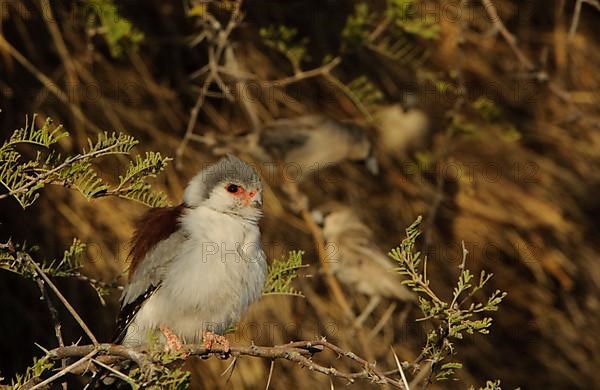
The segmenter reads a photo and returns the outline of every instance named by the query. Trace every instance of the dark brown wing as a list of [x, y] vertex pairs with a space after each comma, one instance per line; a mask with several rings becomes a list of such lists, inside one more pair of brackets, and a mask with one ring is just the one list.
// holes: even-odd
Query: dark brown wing
[[179, 229], [179, 220], [183, 212], [187, 207], [184, 203], [177, 206], [157, 208], [150, 209], [139, 221], [131, 242], [131, 249], [129, 255], [131, 261], [129, 271], [129, 277], [130, 281], [133, 274], [150, 249], [151, 249], [159, 242], [167, 238]]
[[[129, 280], [131, 283], [133, 275], [146, 256], [148, 252], [160, 242], [166, 239], [178, 230], [179, 226], [179, 219], [186, 207], [183, 203], [177, 206], [173, 207], [154, 208], [149, 210], [139, 221], [131, 242], [131, 249], [129, 255], [131, 259], [129, 271]], [[160, 282], [149, 284], [145, 291], [132, 300], [122, 306], [117, 319], [113, 340], [116, 344], [122, 342], [128, 328], [143, 305], [156, 291], [160, 286]]]

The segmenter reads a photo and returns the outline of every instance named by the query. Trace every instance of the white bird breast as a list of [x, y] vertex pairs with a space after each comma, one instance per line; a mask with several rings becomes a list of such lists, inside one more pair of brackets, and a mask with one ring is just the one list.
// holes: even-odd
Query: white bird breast
[[182, 228], [191, 236], [178, 248], [172, 248], [181, 254], [169, 265], [160, 289], [144, 304], [129, 330], [125, 342], [129, 344], [140, 337], [145, 340], [149, 330], [165, 325], [169, 327], [186, 342], [199, 342], [204, 331], [209, 330], [220, 333], [237, 322], [249, 305], [260, 297], [266, 275], [266, 262], [260, 241], [260, 232], [258, 226], [236, 217], [221, 213], [206, 207], [200, 206], [188, 212], [182, 219]]

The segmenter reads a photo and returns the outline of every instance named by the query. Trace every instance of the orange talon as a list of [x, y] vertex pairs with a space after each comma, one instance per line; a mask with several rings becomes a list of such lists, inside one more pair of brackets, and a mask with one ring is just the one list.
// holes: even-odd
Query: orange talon
[[210, 331], [205, 331], [203, 334], [203, 344], [206, 348], [211, 349], [215, 344], [220, 346], [224, 349], [226, 353], [230, 351], [230, 345], [228, 340], [224, 336], [216, 334]]
[[163, 334], [166, 340], [164, 347], [164, 352], [173, 352], [180, 353], [183, 348], [183, 344], [177, 335], [168, 327], [162, 324], [159, 328]]

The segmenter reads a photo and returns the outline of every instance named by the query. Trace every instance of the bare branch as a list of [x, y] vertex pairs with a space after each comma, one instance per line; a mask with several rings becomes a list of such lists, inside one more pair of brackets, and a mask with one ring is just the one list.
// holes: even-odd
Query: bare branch
[[573, 40], [579, 24], [580, 16], [583, 3], [586, 3], [594, 7], [600, 11], [600, 1], [596, 0], [576, 0], [576, 2], [573, 13], [572, 20], [569, 30], [568, 35], [567, 41], [570, 45]]
[[101, 361], [97, 359], [92, 359], [92, 362], [104, 368], [124, 381], [132, 386], [132, 388], [135, 388], [135, 381], [131, 378], [123, 373], [121, 371], [117, 370], [109, 365], [104, 363]]
[[272, 359], [270, 366], [270, 368], [268, 377], [266, 385], [265, 390], [268, 390], [269, 389], [272, 377], [273, 374], [275, 361], [273, 360]]
[[88, 353], [75, 362], [61, 370], [47, 379], [33, 386], [30, 390], [40, 389], [52, 382], [69, 373], [73, 369], [79, 366], [89, 360], [98, 353], [98, 350], [94, 349]]
[[[39, 276], [35, 278], [35, 279], [43, 299], [46, 303], [51, 316], [54, 327], [55, 333], [59, 347], [64, 347], [64, 341], [62, 336], [61, 325], [58, 315], [58, 312], [51, 299], [46, 288], [44, 280]], [[61, 367], [64, 369], [67, 363], [64, 358], [61, 363]], [[64, 383], [62, 387], [66, 389], [66, 385]]]
[[[399, 381], [389, 377], [389, 373], [382, 372], [373, 364], [351, 352], [346, 351], [324, 339], [310, 341], [300, 341], [269, 347], [252, 345], [248, 346], [232, 346], [227, 350], [221, 346], [216, 344], [210, 348], [203, 345], [185, 345], [183, 351], [186, 356], [196, 355], [206, 357], [210, 356], [229, 357], [235, 357], [245, 356], [258, 357], [272, 360], [281, 359], [290, 361], [308, 369], [332, 377], [338, 377], [352, 383], [358, 380], [369, 380], [382, 385], [386, 384], [398, 389], [406, 389], [404, 385]], [[96, 345], [75, 345], [56, 348], [48, 352], [47, 357], [52, 360], [58, 360], [68, 358], [79, 358], [83, 357], [87, 360], [96, 354], [102, 355], [92, 361], [103, 361], [103, 366], [108, 364], [105, 358], [110, 357], [131, 360], [142, 369], [148, 369], [155, 365], [145, 351], [126, 347], [121, 345], [104, 344]], [[357, 372], [343, 372], [331, 367], [324, 366], [312, 360], [313, 355], [326, 349], [355, 362], [363, 369]], [[80, 358], [76, 364], [82, 363]], [[119, 361], [111, 360], [113, 364]], [[398, 372], [395, 369], [392, 373]]]
[[215, 82], [220, 86], [223, 93], [231, 100], [233, 99], [229, 90], [221, 79], [219, 73], [219, 67], [222, 61], [225, 49], [228, 44], [228, 39], [233, 30], [238, 26], [243, 17], [241, 13], [241, 7], [243, 0], [237, 0], [235, 3], [227, 25], [224, 29], [218, 29], [215, 33], [215, 37], [208, 48], [209, 62], [207, 65], [208, 74], [203, 84], [202, 89], [191, 111], [185, 134], [176, 151], [176, 164], [177, 168], [181, 168], [183, 154], [190, 140], [193, 135], [193, 131], [197, 121], [199, 113], [209, 91], [210, 86]]
[[481, 0], [494, 26], [500, 33], [509, 45], [519, 61], [525, 68], [529, 72], [534, 72], [536, 80], [547, 82], [549, 90], [562, 100], [568, 103], [572, 103], [571, 95], [554, 82], [548, 79], [548, 75], [543, 71], [535, 72], [536, 67], [522, 51], [518, 46], [515, 36], [506, 28], [499, 16], [496, 9], [491, 0]]
[[303, 80], [320, 76], [324, 76], [329, 75], [332, 70], [341, 63], [341, 57], [336, 57], [326, 64], [316, 68], [305, 71], [298, 72], [291, 76], [275, 80], [263, 81], [268, 86], [272, 85], [273, 86], [282, 87]]
[[24, 260], [29, 262], [33, 267], [37, 273], [44, 281], [56, 295], [73, 317], [80, 326], [88, 336], [95, 346], [98, 342], [94, 335], [86, 324], [76, 311], [68, 301], [50, 279], [43, 271], [39, 265], [26, 253], [20, 252], [18, 256], [24, 256]]
[[500, 33], [509, 45], [521, 64], [525, 67], [527, 71], [533, 71], [536, 67], [519, 48], [515, 37], [505, 26], [500, 18], [496, 9], [491, 0], [481, 0], [494, 26]]
[[38, 81], [71, 110], [75, 117], [95, 131], [100, 133], [101, 129], [89, 120], [83, 113], [80, 108], [70, 103], [69, 98], [66, 93], [59, 88], [53, 81], [40, 71], [25, 57], [0, 34], [0, 48], [4, 48], [12, 57], [31, 73], [38, 79]]

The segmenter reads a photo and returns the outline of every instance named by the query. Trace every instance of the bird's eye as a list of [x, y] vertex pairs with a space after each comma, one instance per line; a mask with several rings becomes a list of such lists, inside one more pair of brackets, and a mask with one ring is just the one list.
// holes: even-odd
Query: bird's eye
[[227, 191], [231, 193], [235, 193], [239, 191], [240, 187], [237, 185], [233, 184], [229, 184], [226, 188]]

